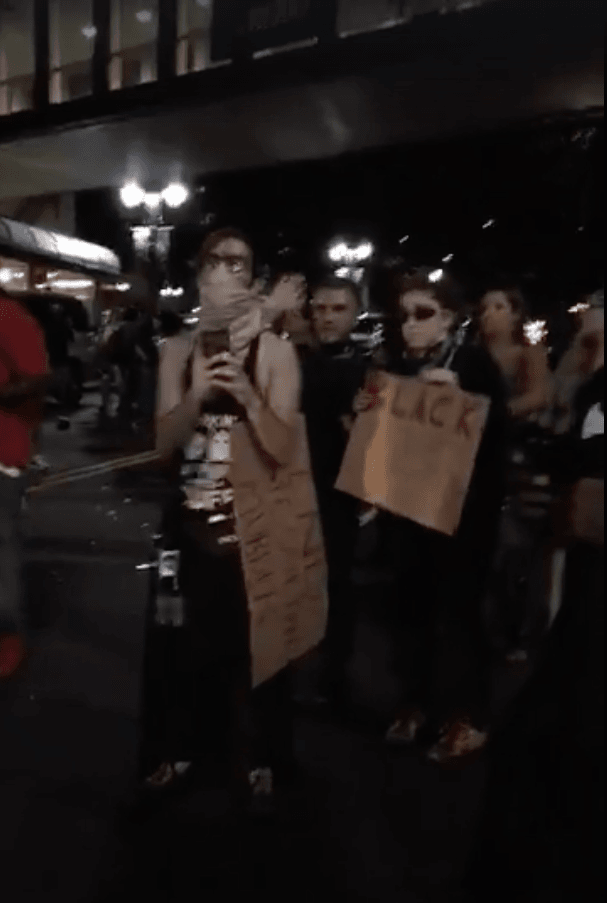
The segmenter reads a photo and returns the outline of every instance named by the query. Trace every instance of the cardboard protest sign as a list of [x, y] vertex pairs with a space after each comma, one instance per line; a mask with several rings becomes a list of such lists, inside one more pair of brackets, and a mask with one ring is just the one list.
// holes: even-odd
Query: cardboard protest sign
[[300, 416], [297, 423], [298, 437], [295, 457], [291, 464], [273, 472], [262, 460], [252, 441], [246, 425], [238, 424], [233, 431], [232, 462], [230, 478], [234, 491], [234, 502], [251, 622], [251, 651], [254, 687], [271, 678], [289, 663], [318, 646], [326, 634], [328, 607], [326, 561], [316, 495], [311, 473], [305, 423]]
[[377, 377], [378, 403], [375, 408], [358, 416], [345, 454], [336, 488], [355, 497], [452, 537], [459, 526], [477, 455], [489, 411], [490, 399], [469, 394], [455, 387], [430, 385], [419, 380], [378, 373]]

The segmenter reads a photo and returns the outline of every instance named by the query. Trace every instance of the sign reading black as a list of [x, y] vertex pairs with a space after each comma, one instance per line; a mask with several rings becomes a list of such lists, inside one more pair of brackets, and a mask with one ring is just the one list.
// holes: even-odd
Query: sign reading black
[[212, 40], [212, 57], [214, 61], [230, 59], [240, 52], [251, 53], [317, 37], [322, 17], [323, 4], [326, 8], [327, 0], [215, 0], [213, 11]]

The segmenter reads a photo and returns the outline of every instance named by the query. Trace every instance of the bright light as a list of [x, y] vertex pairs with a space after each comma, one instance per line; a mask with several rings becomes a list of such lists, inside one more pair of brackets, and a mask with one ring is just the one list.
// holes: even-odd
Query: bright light
[[56, 279], [50, 283], [53, 288], [62, 289], [69, 289], [80, 290], [93, 287], [94, 283], [91, 279], [76, 279], [72, 280], [68, 279]]
[[542, 320], [537, 320], [533, 321], [528, 321], [524, 326], [524, 332], [526, 337], [530, 344], [537, 345], [544, 341], [548, 336], [549, 332], [547, 322]]
[[5, 267], [7, 268], [0, 268], [0, 283], [4, 284], [8, 284], [13, 281], [14, 276], [14, 272], [11, 268]]
[[359, 262], [363, 262], [368, 260], [372, 257], [374, 252], [374, 248], [373, 244], [369, 242], [365, 242], [360, 245], [357, 250], [357, 258]]
[[141, 205], [144, 201], [146, 196], [144, 190], [135, 182], [131, 182], [126, 184], [121, 188], [120, 197], [122, 203], [127, 209], [132, 209]]
[[496, 221], [494, 219], [490, 219], [484, 224], [482, 228], [484, 229], [488, 229], [494, 226]]
[[575, 305], [569, 309], [568, 313], [573, 314], [577, 314], [582, 313], [590, 309], [591, 305], [585, 302], [582, 302]]
[[428, 278], [431, 283], [436, 283], [442, 280], [444, 276], [444, 269], [436, 269], [428, 274]]
[[189, 191], [185, 186], [179, 183], [172, 183], [166, 187], [162, 193], [162, 197], [169, 207], [173, 208], [177, 208], [185, 204], [189, 197]]
[[143, 9], [136, 13], [136, 18], [140, 23], [144, 24], [148, 24], [153, 20], [153, 15], [152, 11]]
[[162, 201], [162, 194], [158, 192], [152, 192], [144, 194], [144, 204], [146, 208], [150, 211], [155, 211], [159, 209], [161, 205]]
[[410, 236], [408, 235], [406, 235], [400, 239], [398, 243], [403, 244], [410, 240]]
[[184, 293], [184, 289], [181, 287], [174, 288], [170, 287], [164, 287], [160, 292], [161, 297], [181, 297]]
[[454, 258], [454, 254], [448, 254], [442, 259], [444, 263], [448, 263], [452, 261]]
[[131, 284], [127, 282], [123, 282], [121, 283], [117, 283], [114, 287], [115, 290], [119, 292], [128, 292], [131, 288]]
[[85, 38], [89, 39], [93, 39], [97, 34], [97, 30], [95, 26], [91, 25], [87, 25], [81, 29], [81, 32]]
[[335, 244], [329, 248], [328, 254], [329, 258], [333, 263], [345, 266], [350, 266], [363, 263], [371, 259], [374, 253], [374, 245], [370, 242], [363, 242], [356, 246], [350, 246], [343, 241]]

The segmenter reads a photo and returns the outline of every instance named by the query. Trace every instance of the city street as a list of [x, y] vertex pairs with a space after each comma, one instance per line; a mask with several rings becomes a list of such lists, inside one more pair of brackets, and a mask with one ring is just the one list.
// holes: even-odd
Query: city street
[[[228, 816], [227, 795], [216, 780], [210, 755], [208, 790], [203, 787], [145, 818], [128, 818], [122, 804], [130, 797], [135, 771], [138, 696], [149, 573], [136, 567], [149, 561], [162, 493], [162, 480], [141, 473], [100, 477], [32, 497], [26, 516], [28, 597], [33, 649], [27, 675], [0, 690], [1, 895], [5, 903], [77, 903], [140, 899], [150, 903], [233, 899], [237, 893], [270, 901], [438, 903], [463, 864], [482, 806], [486, 767], [482, 760], [462, 773], [443, 773], [425, 761], [421, 753], [387, 749], [382, 738], [397, 698], [386, 633], [382, 626], [379, 576], [359, 568], [360, 631], [351, 673], [357, 716], [354, 727], [304, 715], [297, 720], [297, 748], [306, 786], [281, 801], [275, 822], [235, 826]], [[80, 467], [117, 454], [93, 434], [98, 398], [89, 392], [69, 431], [58, 431], [55, 418], [45, 423], [41, 448], [53, 468]], [[496, 714], [516, 690], [521, 678], [495, 674]]]

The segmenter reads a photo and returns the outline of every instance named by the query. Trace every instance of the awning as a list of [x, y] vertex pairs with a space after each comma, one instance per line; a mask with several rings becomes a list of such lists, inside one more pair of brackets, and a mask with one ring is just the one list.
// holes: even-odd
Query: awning
[[0, 250], [13, 256], [25, 256], [48, 261], [66, 268], [72, 268], [107, 277], [118, 277], [121, 273], [121, 263], [117, 255], [108, 248], [59, 233], [46, 230], [4, 217], [0, 217]]

